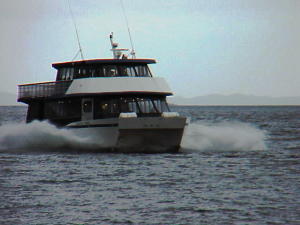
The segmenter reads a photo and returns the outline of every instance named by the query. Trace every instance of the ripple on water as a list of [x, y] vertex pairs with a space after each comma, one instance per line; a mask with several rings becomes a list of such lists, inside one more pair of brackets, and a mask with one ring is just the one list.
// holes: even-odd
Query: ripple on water
[[[0, 224], [258, 224], [300, 224], [299, 207], [300, 166], [299, 141], [296, 137], [300, 108], [274, 108], [204, 107], [178, 108], [184, 113], [192, 117], [192, 121], [199, 123], [198, 118], [206, 122], [201, 125], [200, 133], [208, 130], [201, 142], [208, 144], [216, 138], [223, 137], [209, 146], [220, 147], [202, 149], [197, 139], [193, 139], [195, 148], [190, 151], [185, 149], [179, 154], [148, 155], [138, 154], [77, 154], [43, 151], [39, 153], [27, 152], [20, 154], [5, 152], [0, 152]], [[247, 131], [227, 140], [220, 131], [220, 123], [225, 120], [230, 124], [232, 115], [239, 121], [250, 125], [255, 131], [259, 128], [264, 130], [267, 148], [263, 149], [247, 148], [253, 146], [247, 139]], [[223, 142], [228, 147], [232, 140], [239, 140], [239, 145], [234, 149], [221, 148]], [[221, 126], [221, 131], [230, 131], [232, 135], [241, 130], [228, 129]], [[256, 139], [258, 133], [254, 132], [249, 137]]]

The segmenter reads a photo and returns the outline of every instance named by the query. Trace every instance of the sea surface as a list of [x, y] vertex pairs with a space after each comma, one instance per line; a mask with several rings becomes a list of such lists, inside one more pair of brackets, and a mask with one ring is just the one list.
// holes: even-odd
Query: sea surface
[[[60, 130], [45, 122], [36, 122], [25, 124], [26, 107], [15, 107], [1, 106], [0, 113], [0, 225], [61, 224], [218, 224], [270, 224], [295, 225], [300, 224], [300, 106], [262, 106], [258, 107], [250, 106], [236, 107], [206, 106], [173, 107], [173, 109], [189, 117], [189, 126], [186, 128], [180, 153], [176, 154], [114, 154], [85, 152], [83, 148], [92, 148], [95, 143], [87, 138], [78, 137], [67, 130]], [[68, 150], [81, 146], [82, 153]]]

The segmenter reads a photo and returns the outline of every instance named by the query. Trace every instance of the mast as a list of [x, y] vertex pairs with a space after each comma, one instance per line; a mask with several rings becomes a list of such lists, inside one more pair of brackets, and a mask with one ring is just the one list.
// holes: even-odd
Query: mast
[[122, 8], [126, 23], [127, 27], [127, 29], [131, 45], [131, 50], [130, 54], [131, 54], [133, 59], [135, 59], [136, 58], [135, 53], [133, 42], [133, 41], [130, 30], [128, 19], [127, 17], [125, 8], [122, 0], [120, 0]]
[[80, 53], [82, 61], [83, 60], [84, 60], [83, 52], [80, 41], [79, 34], [77, 26], [74, 15], [72, 11], [71, 4], [70, 5], [70, 0], [66, 1], [68, 2], [69, 9], [73, 23], [75, 30], [77, 41], [77, 42], [79, 49], [74, 58], [73, 57], [73, 61], [78, 55]]
[[125, 51], [127, 51], [130, 49], [126, 49], [118, 48], [118, 43], [115, 43], [113, 40], [113, 32], [111, 32], [110, 36], [110, 40], [112, 48], [111, 50], [113, 53], [114, 60], [115, 59], [127, 59], [128, 57], [128, 55], [122, 53]]

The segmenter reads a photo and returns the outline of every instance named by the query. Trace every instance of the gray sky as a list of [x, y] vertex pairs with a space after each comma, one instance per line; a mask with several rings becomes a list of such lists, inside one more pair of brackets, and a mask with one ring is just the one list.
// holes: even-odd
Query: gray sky
[[[231, 94], [235, 93], [270, 96], [300, 96], [300, 32], [300, 0], [171, 0], [123, 0], [130, 25], [134, 43], [138, 57], [156, 58], [160, 62], [152, 67], [155, 74], [166, 78], [176, 95], [188, 97], [211, 94]], [[0, 91], [15, 93], [17, 89], [17, 84], [55, 80], [55, 70], [51, 68], [51, 63], [71, 60], [75, 55], [78, 49], [74, 29], [68, 7], [67, 0], [11, 0], [1, 2], [0, 13], [0, 25], [1, 29], [0, 42], [1, 56]], [[101, 1], [97, 0], [70, 0], [77, 24], [85, 58], [111, 58], [110, 46], [108, 35], [112, 30], [115, 34], [116, 41], [120, 43], [120, 47], [130, 48], [130, 44], [125, 21], [122, 11], [120, 0]]]

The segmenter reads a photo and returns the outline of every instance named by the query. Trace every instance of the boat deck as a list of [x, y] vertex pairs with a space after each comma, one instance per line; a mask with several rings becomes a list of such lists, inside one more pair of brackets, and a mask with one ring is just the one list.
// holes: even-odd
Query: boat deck
[[23, 101], [27, 99], [43, 98], [48, 97], [59, 97], [65, 95], [66, 92], [70, 85], [71, 85], [72, 81], [54, 81], [56, 82], [51, 82], [37, 83], [31, 84], [19, 85], [18, 100], [19, 101]]

